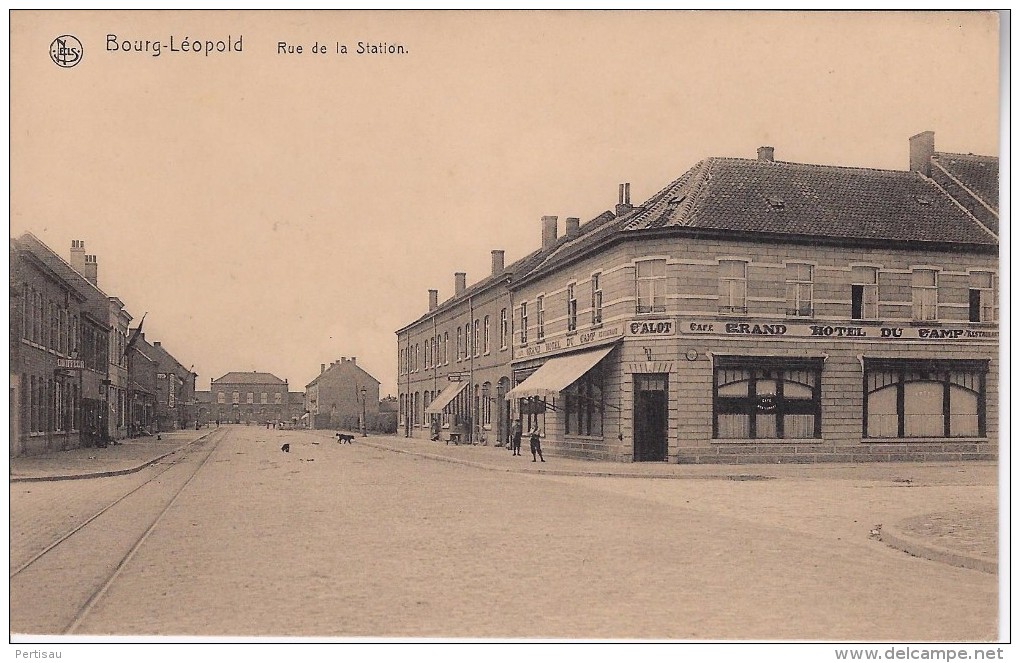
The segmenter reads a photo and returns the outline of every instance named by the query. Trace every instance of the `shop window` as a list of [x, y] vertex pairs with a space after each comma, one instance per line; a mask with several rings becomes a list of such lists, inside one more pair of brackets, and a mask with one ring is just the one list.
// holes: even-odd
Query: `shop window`
[[809, 317], [813, 315], [813, 266], [809, 264], [797, 263], [789, 263], [786, 267], [786, 283], [788, 308], [786, 315], [804, 317]]
[[740, 314], [747, 313], [746, 297], [747, 285], [746, 272], [747, 262], [739, 260], [719, 260], [719, 309], [721, 313], [736, 313]]
[[937, 271], [929, 269], [914, 269], [912, 276], [912, 287], [913, 319], [919, 321], [933, 321], [938, 319], [938, 304], [937, 287], [938, 275]]
[[592, 274], [592, 324], [602, 324], [602, 273]]
[[563, 391], [564, 399], [564, 408], [565, 434], [602, 437], [603, 433], [604, 404], [603, 399], [603, 376], [601, 365], [597, 365]]
[[820, 391], [822, 359], [805, 360], [764, 357], [725, 357], [717, 360], [714, 376], [714, 437], [718, 439], [801, 439], [821, 437], [821, 404]]
[[647, 313], [666, 312], [666, 262], [663, 258], [656, 260], [646, 260], [637, 262], [636, 275], [637, 313]]
[[568, 284], [567, 289], [566, 301], [567, 305], [566, 313], [567, 315], [567, 332], [575, 332], [577, 328], [577, 301], [575, 295], [575, 284]]
[[878, 269], [874, 267], [857, 266], [851, 268], [851, 318], [855, 320], [878, 320]]
[[946, 361], [872, 360], [865, 363], [865, 377], [864, 436], [868, 438], [926, 438], [985, 437], [985, 376], [987, 372], [987, 361]]
[[991, 322], [996, 320], [995, 309], [994, 274], [990, 272], [971, 272], [970, 277], [969, 302], [969, 322]]

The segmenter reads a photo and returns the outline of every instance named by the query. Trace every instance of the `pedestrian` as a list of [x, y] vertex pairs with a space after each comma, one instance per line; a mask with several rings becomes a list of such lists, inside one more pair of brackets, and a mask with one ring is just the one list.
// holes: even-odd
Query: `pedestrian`
[[536, 453], [541, 462], [545, 462], [542, 454], [539, 431], [536, 424], [530, 431], [530, 447], [533, 458], [533, 462], [536, 462]]
[[522, 435], [522, 427], [521, 420], [518, 418], [512, 422], [510, 434], [510, 444], [512, 455], [517, 456], [521, 455], [520, 451]]

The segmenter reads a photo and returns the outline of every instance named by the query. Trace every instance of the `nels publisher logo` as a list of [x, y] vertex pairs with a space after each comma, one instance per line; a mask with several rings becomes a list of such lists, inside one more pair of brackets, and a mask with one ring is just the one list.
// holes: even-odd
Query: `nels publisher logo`
[[50, 57], [54, 63], [63, 68], [70, 68], [76, 66], [81, 60], [83, 56], [83, 47], [80, 41], [72, 35], [62, 35], [53, 40], [50, 46]]

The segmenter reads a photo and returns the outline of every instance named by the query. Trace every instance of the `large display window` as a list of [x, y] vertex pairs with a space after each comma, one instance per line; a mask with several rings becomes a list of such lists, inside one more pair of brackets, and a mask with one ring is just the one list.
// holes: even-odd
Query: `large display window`
[[823, 360], [819, 358], [746, 357], [716, 357], [713, 390], [713, 437], [717, 439], [805, 439], [821, 437], [821, 373]]

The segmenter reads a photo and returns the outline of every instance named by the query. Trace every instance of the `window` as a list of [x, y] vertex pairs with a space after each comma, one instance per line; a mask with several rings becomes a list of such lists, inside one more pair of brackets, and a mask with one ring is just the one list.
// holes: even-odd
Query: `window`
[[990, 322], [996, 320], [995, 309], [994, 274], [990, 272], [971, 272], [970, 277], [969, 302], [969, 322]]
[[449, 341], [449, 332], [444, 332], [443, 341], [443, 348], [444, 364], [449, 364], [449, 355], [448, 351]]
[[487, 314], [484, 318], [483, 343], [484, 348], [483, 350], [485, 354], [490, 354], [490, 318]]
[[261, 404], [266, 405], [269, 401], [268, 396], [268, 392], [262, 392], [261, 395]]
[[240, 402], [240, 395], [238, 391], [234, 391], [232, 394], [232, 403], [235, 404], [239, 404]]
[[537, 325], [536, 336], [536, 340], [540, 342], [544, 339], [544, 297], [540, 296], [536, 298], [536, 319]]
[[786, 269], [786, 282], [788, 307], [787, 316], [809, 317], [813, 315], [813, 268], [811, 264], [797, 263], [788, 263]]
[[719, 307], [721, 313], [747, 313], [746, 298], [746, 272], [747, 262], [739, 260], [719, 260]]
[[420, 366], [420, 344], [416, 343], [414, 347], [414, 356], [413, 360], [414, 364], [414, 371], [418, 373]]
[[602, 323], [602, 312], [603, 294], [601, 288], [601, 273], [595, 273], [591, 279], [591, 321], [592, 325], [598, 325]]
[[527, 344], [528, 340], [528, 310], [527, 301], [521, 303], [520, 308], [520, 320], [521, 324], [520, 333], [520, 343], [523, 345]]
[[506, 350], [509, 336], [509, 329], [507, 309], [502, 307], [500, 315], [500, 346], [502, 350]]
[[604, 411], [603, 394], [603, 381], [601, 365], [600, 363], [564, 390], [565, 434], [600, 437], [603, 435], [603, 415]]
[[988, 364], [987, 360], [924, 361], [887, 359], [874, 360], [865, 359], [865, 387], [864, 438], [926, 438], [985, 437], [985, 386]]
[[666, 286], [666, 260], [647, 260], [638, 262], [636, 272], [637, 313], [665, 312], [666, 308], [665, 302]]
[[713, 401], [714, 425], [713, 436], [718, 439], [800, 439], [821, 437], [821, 404], [820, 391], [822, 359], [807, 359], [803, 360], [771, 357], [719, 357], [715, 367]]
[[480, 320], [475, 318], [473, 325], [473, 338], [472, 343], [473, 353], [475, 357], [480, 356], [481, 349], [480, 338]]
[[912, 278], [913, 318], [918, 321], [933, 321], [938, 319], [937, 281], [938, 277], [937, 271], [929, 269], [914, 269]]
[[249, 404], [254, 404], [254, 393], [252, 392], [247, 392], [246, 397], [246, 403]]
[[569, 333], [577, 330], [577, 301], [575, 295], [575, 284], [569, 284], [567, 287], [567, 329]]
[[282, 392], [278, 392], [274, 394], [274, 400], [275, 404], [280, 405], [282, 404], [283, 394]]
[[457, 331], [457, 352], [456, 359], [458, 362], [462, 360], [463, 350], [463, 341], [462, 328], [458, 326]]
[[856, 266], [851, 268], [852, 293], [851, 318], [855, 320], [878, 320], [878, 269], [874, 267]]
[[225, 393], [221, 391], [217, 393], [217, 403], [220, 404], [225, 404]]

